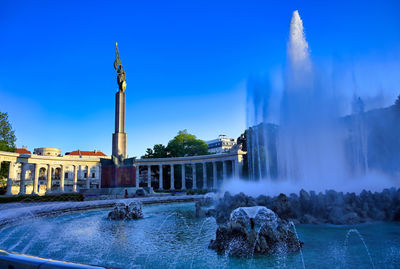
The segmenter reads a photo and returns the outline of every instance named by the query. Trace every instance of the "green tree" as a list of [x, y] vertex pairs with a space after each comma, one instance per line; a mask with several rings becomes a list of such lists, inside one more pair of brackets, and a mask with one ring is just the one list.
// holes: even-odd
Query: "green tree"
[[164, 158], [168, 157], [168, 152], [165, 146], [161, 144], [157, 144], [153, 146], [153, 149], [149, 148], [147, 148], [146, 153], [142, 158]]
[[155, 158], [178, 157], [190, 156], [201, 155], [208, 155], [208, 145], [202, 140], [196, 138], [196, 136], [188, 133], [186, 129], [182, 131], [179, 131], [177, 135], [171, 140], [169, 142], [167, 146], [160, 144], [153, 145], [153, 149], [149, 148], [146, 150], [146, 154], [141, 158]]
[[204, 155], [208, 155], [208, 145], [203, 140], [197, 139], [195, 135], [189, 134], [186, 129], [182, 131], [179, 131], [177, 136], [170, 140], [167, 146], [167, 148], [170, 157], [182, 157], [187, 156]]
[[[5, 151], [14, 152], [15, 150], [15, 144], [16, 138], [14, 132], [10, 123], [8, 119], [8, 115], [9, 114], [0, 112], [0, 151]], [[8, 177], [8, 165], [2, 165], [0, 171], [0, 194], [3, 194], [5, 191], [6, 178]]]
[[0, 151], [4, 151], [15, 152], [15, 143], [16, 139], [14, 131], [8, 119], [8, 115], [9, 114], [0, 112]]

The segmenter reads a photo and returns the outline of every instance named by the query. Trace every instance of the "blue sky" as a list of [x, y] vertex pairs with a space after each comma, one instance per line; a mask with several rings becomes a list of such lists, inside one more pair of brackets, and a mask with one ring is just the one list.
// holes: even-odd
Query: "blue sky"
[[0, 111], [8, 112], [17, 136], [17, 146], [40, 147], [59, 147], [64, 152], [76, 149], [87, 150], [99, 149], [110, 155], [112, 135], [114, 128], [114, 95], [117, 89], [116, 76], [113, 64], [115, 53], [115, 41], [119, 43], [121, 60], [127, 73], [126, 130], [128, 134], [128, 155], [139, 156], [155, 143], [166, 143], [180, 130], [185, 129], [203, 139], [212, 139], [223, 133], [233, 137], [239, 136], [246, 126], [246, 80], [252, 76], [280, 76], [285, 64], [289, 24], [292, 12], [298, 8], [303, 21], [313, 61], [325, 67], [340, 70], [342, 79], [338, 83], [346, 95], [355, 90], [379, 106], [391, 104], [400, 91], [400, 1], [216, 1], [0, 1]]

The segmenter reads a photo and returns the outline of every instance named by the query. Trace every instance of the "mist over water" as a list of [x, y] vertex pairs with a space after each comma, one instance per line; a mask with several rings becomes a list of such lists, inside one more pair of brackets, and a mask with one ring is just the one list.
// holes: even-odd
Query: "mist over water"
[[368, 164], [368, 153], [366, 129], [363, 118], [364, 108], [362, 100], [355, 95], [352, 103], [353, 113], [349, 119], [344, 119], [340, 113], [340, 105], [342, 101], [329, 83], [324, 81], [325, 76], [313, 65], [310, 56], [309, 46], [306, 40], [303, 23], [298, 12], [294, 10], [290, 24], [287, 48], [287, 64], [283, 77], [283, 91], [281, 95], [275, 94], [270, 83], [265, 81], [250, 81], [248, 87], [247, 132], [248, 171], [249, 181], [234, 180], [229, 182], [225, 182], [222, 188], [232, 192], [244, 191], [250, 194], [274, 194], [296, 192], [303, 188], [307, 190], [323, 191], [330, 189], [345, 191], [359, 192], [363, 189], [378, 190], [399, 185], [394, 180], [380, 172], [369, 169]]

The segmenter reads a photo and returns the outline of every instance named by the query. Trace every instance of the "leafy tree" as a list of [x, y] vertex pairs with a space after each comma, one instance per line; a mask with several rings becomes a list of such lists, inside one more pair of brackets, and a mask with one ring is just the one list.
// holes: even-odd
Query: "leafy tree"
[[169, 142], [167, 148], [170, 157], [182, 157], [187, 156], [204, 155], [208, 155], [208, 145], [203, 140], [197, 139], [195, 135], [189, 134], [186, 129], [182, 131], [179, 131], [177, 136], [176, 136], [171, 140]]
[[0, 112], [0, 151], [5, 151], [14, 152], [15, 150], [15, 144], [16, 138], [14, 132], [10, 123], [8, 119], [8, 115], [9, 114]]
[[[14, 152], [15, 150], [15, 144], [16, 138], [14, 132], [10, 123], [8, 119], [8, 115], [9, 114], [0, 112], [0, 151], [5, 151]], [[8, 165], [2, 164], [0, 171], [0, 194], [4, 193], [5, 191], [6, 178], [8, 177]]]
[[165, 146], [161, 144], [157, 144], [153, 146], [153, 149], [149, 148], [147, 148], [146, 153], [142, 158], [164, 158], [168, 157], [168, 152]]
[[400, 94], [395, 102], [395, 105], [400, 107]]
[[186, 129], [182, 131], [179, 131], [177, 135], [171, 140], [169, 142], [167, 146], [160, 144], [153, 145], [153, 149], [149, 148], [146, 150], [146, 154], [141, 158], [155, 158], [178, 157], [190, 156], [201, 155], [208, 155], [208, 145], [202, 140], [196, 138], [196, 136], [188, 133]]

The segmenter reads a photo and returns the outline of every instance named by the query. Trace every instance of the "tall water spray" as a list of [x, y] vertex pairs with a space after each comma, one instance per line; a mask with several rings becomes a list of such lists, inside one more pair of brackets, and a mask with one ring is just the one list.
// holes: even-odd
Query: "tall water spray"
[[[249, 178], [255, 180], [287, 181], [298, 185], [302, 188], [315, 189], [338, 188], [349, 178], [354, 175], [353, 168], [358, 167], [365, 173], [368, 166], [366, 156], [366, 147], [367, 143], [364, 129], [359, 119], [363, 112], [359, 112], [357, 117], [353, 117], [349, 125], [339, 113], [338, 103], [333, 90], [320, 79], [314, 69], [310, 56], [309, 46], [306, 40], [303, 23], [298, 11], [294, 11], [290, 23], [289, 38], [287, 46], [287, 65], [284, 75], [283, 91], [279, 99], [272, 98], [271, 87], [268, 83], [253, 82], [248, 84], [252, 92], [248, 99], [248, 124], [247, 141]], [[270, 123], [270, 118], [277, 119], [274, 124]], [[271, 106], [280, 107], [272, 111]], [[348, 147], [353, 150], [350, 155]]]

